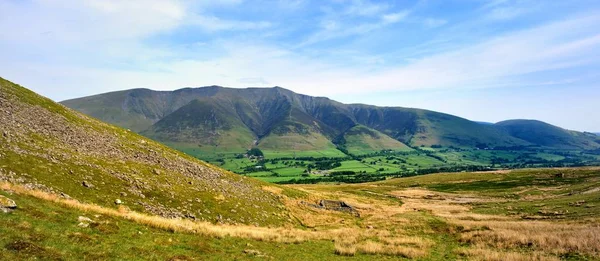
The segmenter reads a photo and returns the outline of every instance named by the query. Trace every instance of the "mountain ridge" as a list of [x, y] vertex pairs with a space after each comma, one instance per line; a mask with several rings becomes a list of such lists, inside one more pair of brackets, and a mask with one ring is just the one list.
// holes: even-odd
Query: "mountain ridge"
[[[227, 137], [244, 136], [243, 141], [229, 147], [239, 150], [247, 147], [250, 140], [254, 140], [250, 146], [262, 146], [261, 141], [268, 140], [270, 136], [285, 137], [289, 142], [269, 145], [269, 149], [284, 150], [292, 143], [310, 139], [321, 141], [303, 146], [302, 150], [320, 150], [329, 149], [343, 137], [346, 132], [356, 126], [361, 125], [386, 135], [392, 139], [413, 147], [424, 146], [487, 147], [505, 147], [547, 145], [534, 143], [529, 140], [514, 136], [501, 124], [483, 124], [448, 114], [422, 109], [387, 106], [383, 107], [365, 104], [346, 104], [324, 97], [315, 97], [297, 93], [280, 87], [264, 88], [260, 87], [240, 88], [231, 88], [216, 86], [185, 88], [172, 91], [154, 91], [146, 89], [135, 89], [109, 93], [63, 101], [64, 105], [92, 116], [133, 130], [163, 142], [196, 142], [198, 146], [205, 144], [214, 144], [214, 140], [223, 139]], [[218, 127], [211, 130], [214, 135], [209, 139], [182, 139], [188, 131], [159, 131], [169, 129], [159, 122], [166, 118], [173, 122], [177, 122], [177, 118], [191, 113], [177, 112], [183, 108], [193, 110], [184, 106], [205, 107], [193, 109], [198, 117], [205, 117], [209, 113], [216, 117], [211, 120], [221, 122], [234, 121], [233, 127], [238, 132], [232, 134], [223, 128]], [[559, 146], [563, 148], [595, 148], [599, 146], [595, 141], [568, 141], [569, 146]], [[590, 139], [580, 135], [572, 135], [574, 139]], [[208, 125], [215, 123], [206, 121]], [[194, 101], [201, 101], [190, 105]]]

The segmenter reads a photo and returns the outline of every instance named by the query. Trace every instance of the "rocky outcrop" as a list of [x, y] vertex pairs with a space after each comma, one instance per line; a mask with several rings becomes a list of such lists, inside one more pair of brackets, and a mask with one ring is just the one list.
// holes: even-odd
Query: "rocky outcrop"
[[319, 200], [318, 204], [316, 204], [305, 202], [300, 202], [303, 204], [307, 205], [311, 207], [328, 210], [335, 211], [344, 212], [349, 213], [357, 217], [360, 217], [360, 213], [353, 207], [343, 201], [333, 200]]

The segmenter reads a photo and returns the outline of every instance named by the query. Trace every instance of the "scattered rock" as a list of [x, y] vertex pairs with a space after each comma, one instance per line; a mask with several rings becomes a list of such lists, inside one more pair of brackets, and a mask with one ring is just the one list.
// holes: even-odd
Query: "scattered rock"
[[119, 199], [117, 199], [113, 202], [117, 205], [121, 205], [123, 202]]
[[127, 193], [126, 192], [121, 192], [120, 194], [122, 197], [126, 197], [127, 195]]
[[95, 222], [91, 219], [87, 217], [83, 216], [79, 216], [78, 219], [79, 224], [77, 226], [82, 228], [86, 228], [90, 226], [90, 223], [94, 223]]
[[249, 249], [245, 249], [243, 252], [246, 254], [257, 256], [262, 255], [262, 253], [260, 251], [256, 250]]
[[156, 175], [160, 175], [161, 173], [162, 172], [158, 169], [153, 169], [153, 173]]
[[94, 221], [92, 220], [91, 219], [84, 216], [79, 216], [78, 219], [79, 222], [84, 222], [91, 223]]
[[17, 204], [12, 200], [8, 198], [1, 195], [0, 196], [0, 211], [6, 213], [10, 212], [17, 208]]
[[569, 203], [569, 206], [574, 206], [579, 207], [586, 203], [586, 201], [584, 200], [580, 200], [578, 201]]
[[89, 182], [84, 180], [82, 183], [82, 187], [83, 186], [87, 188], [94, 188], [94, 185], [93, 184]]
[[85, 228], [89, 227], [89, 223], [80, 222], [78, 225], [78, 227]]
[[71, 199], [71, 197], [67, 194], [62, 192], [61, 191], [60, 196], [66, 199]]

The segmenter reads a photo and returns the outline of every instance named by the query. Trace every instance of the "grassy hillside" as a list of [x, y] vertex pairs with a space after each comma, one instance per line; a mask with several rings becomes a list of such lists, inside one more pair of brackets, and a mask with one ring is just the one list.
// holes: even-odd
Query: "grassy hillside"
[[380, 132], [361, 125], [357, 125], [349, 130], [343, 135], [345, 148], [350, 154], [357, 155], [368, 154], [378, 152], [383, 150], [406, 151], [412, 150], [410, 147]]
[[205, 163], [126, 130], [109, 125], [75, 112], [8, 81], [0, 79], [0, 145], [0, 181], [6, 181], [61, 194], [64, 198], [71, 198], [104, 206], [114, 206], [117, 199], [125, 206], [133, 210], [170, 217], [179, 217], [217, 222], [254, 224], [258, 225], [279, 224], [289, 222], [276, 195], [262, 190], [263, 183], [236, 175]]
[[185, 144], [190, 147], [195, 146], [199, 148], [206, 147], [215, 147], [216, 150], [228, 150], [244, 152], [253, 146], [254, 142], [257, 138], [244, 124], [239, 118], [231, 116], [231, 109], [211, 100], [198, 99], [191, 102], [165, 117], [152, 126], [147, 130], [142, 132], [143, 135], [168, 144]]
[[585, 133], [567, 130], [540, 121], [532, 120], [510, 120], [497, 123], [496, 125], [513, 136], [540, 146], [567, 149], [595, 149], [600, 148], [600, 139], [596, 136], [589, 133]]

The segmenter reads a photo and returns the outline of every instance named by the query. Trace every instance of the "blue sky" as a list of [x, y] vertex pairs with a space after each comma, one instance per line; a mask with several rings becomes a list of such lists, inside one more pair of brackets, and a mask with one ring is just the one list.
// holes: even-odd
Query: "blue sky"
[[600, 85], [600, 2], [596, 0], [561, 1], [509, 0], [448, 0], [384, 1], [349, 0], [250, 0], [198, 1], [136, 0], [1, 0], [0, 5], [0, 76], [25, 86], [57, 101], [110, 91], [135, 88], [163, 90], [212, 85], [239, 87], [281, 86], [300, 93], [328, 97], [342, 102], [424, 108], [453, 114], [474, 120], [494, 122], [514, 118], [538, 119], [567, 128], [584, 131], [600, 131]]

